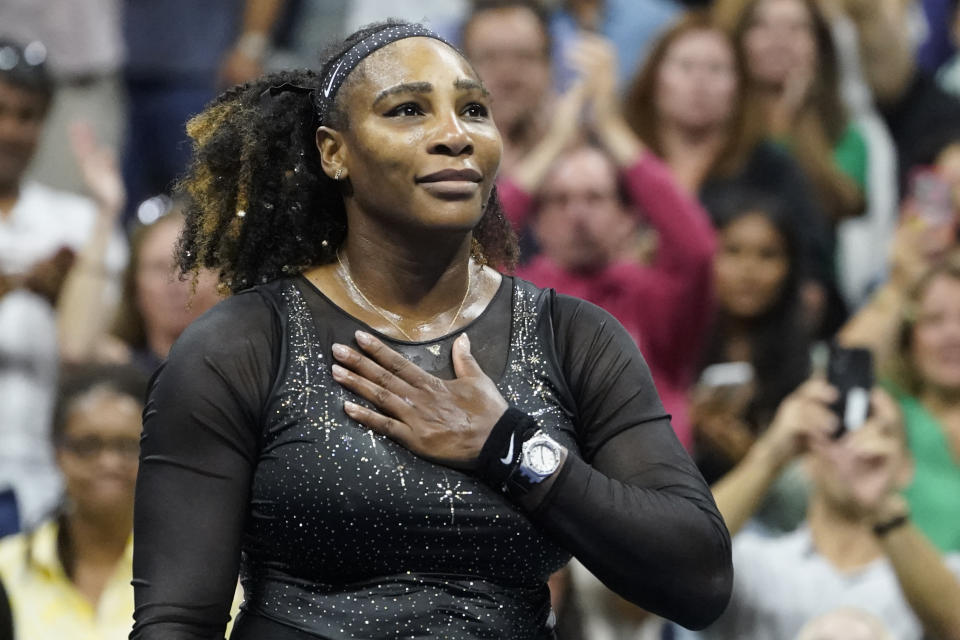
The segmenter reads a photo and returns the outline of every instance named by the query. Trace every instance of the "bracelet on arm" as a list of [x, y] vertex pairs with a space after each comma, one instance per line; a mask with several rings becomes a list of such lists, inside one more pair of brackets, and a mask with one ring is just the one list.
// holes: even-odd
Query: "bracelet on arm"
[[905, 525], [909, 522], [909, 516], [907, 513], [903, 513], [884, 521], [874, 524], [872, 528], [873, 532], [877, 537], [882, 538], [892, 531]]
[[477, 458], [477, 474], [484, 482], [501, 491], [507, 480], [519, 465], [522, 453], [522, 444], [528, 434], [535, 432], [538, 427], [534, 419], [518, 409], [510, 407], [504, 413], [492, 429]]

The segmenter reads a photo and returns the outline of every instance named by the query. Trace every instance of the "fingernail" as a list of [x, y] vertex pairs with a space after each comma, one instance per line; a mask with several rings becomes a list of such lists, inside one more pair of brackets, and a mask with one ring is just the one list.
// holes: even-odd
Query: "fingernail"
[[344, 409], [349, 412], [354, 411], [360, 407], [356, 404], [350, 401], [344, 401]]
[[359, 344], [364, 345], [370, 345], [373, 341], [373, 336], [361, 330], [358, 330], [355, 332], [355, 336]]
[[335, 363], [332, 367], [332, 373], [334, 377], [338, 379], [346, 377], [347, 372], [346, 369]]
[[338, 343], [334, 343], [332, 350], [334, 355], [339, 358], [345, 358], [349, 356], [349, 349], [343, 345]]
[[465, 347], [469, 350], [469, 349], [471, 345], [470, 340], [467, 334], [466, 333], [462, 333], [460, 337], [460, 339]]

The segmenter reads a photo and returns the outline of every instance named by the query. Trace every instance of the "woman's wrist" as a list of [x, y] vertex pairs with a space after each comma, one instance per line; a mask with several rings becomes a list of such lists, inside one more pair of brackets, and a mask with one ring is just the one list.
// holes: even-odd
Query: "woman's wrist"
[[884, 498], [870, 514], [868, 521], [875, 535], [882, 538], [894, 530], [908, 524], [910, 516], [910, 511], [908, 503], [902, 495], [895, 493]]
[[744, 459], [770, 475], [774, 476], [780, 473], [795, 456], [796, 452], [794, 446], [772, 431], [777, 427], [774, 423], [766, 433], [757, 440], [747, 453]]
[[599, 119], [596, 132], [602, 144], [613, 157], [619, 167], [625, 169], [635, 164], [645, 148], [636, 135], [623, 118], [616, 113]]
[[528, 193], [536, 193], [553, 164], [566, 148], [567, 142], [557, 135], [548, 135], [535, 146], [514, 169], [510, 178], [522, 189]]
[[523, 441], [528, 434], [532, 434], [537, 428], [536, 422], [528, 415], [513, 407], [508, 407], [493, 427], [482, 447], [476, 462], [476, 469], [479, 477], [494, 488], [501, 489], [520, 464]]

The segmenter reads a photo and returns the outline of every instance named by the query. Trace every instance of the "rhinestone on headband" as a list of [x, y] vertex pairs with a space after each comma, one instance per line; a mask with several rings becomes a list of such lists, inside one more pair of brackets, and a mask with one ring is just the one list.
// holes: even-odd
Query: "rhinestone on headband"
[[420, 24], [400, 24], [387, 27], [367, 37], [354, 45], [330, 66], [330, 70], [324, 76], [320, 86], [320, 90], [314, 93], [315, 107], [319, 121], [324, 123], [340, 88], [345, 80], [361, 61], [374, 52], [398, 40], [414, 37], [427, 37], [452, 45], [432, 30]]

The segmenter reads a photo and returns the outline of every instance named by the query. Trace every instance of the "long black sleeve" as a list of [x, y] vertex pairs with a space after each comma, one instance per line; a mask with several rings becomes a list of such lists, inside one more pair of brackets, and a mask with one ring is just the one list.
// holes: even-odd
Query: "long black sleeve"
[[250, 484], [258, 453], [258, 413], [268, 392], [276, 368], [274, 343], [279, 333], [272, 311], [260, 294], [250, 292], [227, 299], [188, 328], [152, 381], [145, 410], [140, 467], [136, 489], [134, 531], [135, 623], [131, 640], [222, 640], [237, 579], [244, 519], [248, 510]]
[[585, 459], [569, 456], [557, 480], [531, 517], [611, 589], [642, 607], [691, 628], [704, 628], [720, 615], [727, 604], [732, 586], [732, 566], [729, 534], [706, 483], [675, 436], [657, 396], [650, 373], [638, 349], [626, 331], [605, 311], [579, 300], [558, 295], [553, 308], [556, 347], [577, 411], [578, 429]]

